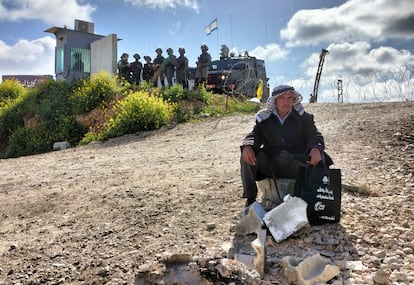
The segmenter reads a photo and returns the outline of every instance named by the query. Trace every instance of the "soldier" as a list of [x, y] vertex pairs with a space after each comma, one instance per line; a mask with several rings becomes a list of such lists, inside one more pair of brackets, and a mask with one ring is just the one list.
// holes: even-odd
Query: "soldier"
[[121, 56], [120, 60], [118, 62], [118, 75], [120, 79], [123, 79], [129, 82], [131, 82], [130, 69], [130, 65], [128, 61], [129, 56], [127, 53], [123, 53]]
[[154, 58], [153, 62], [153, 66], [154, 74], [153, 79], [154, 87], [157, 87], [158, 85], [158, 78], [160, 79], [161, 85], [164, 89], [165, 85], [164, 78], [164, 64], [165, 59], [162, 55], [162, 50], [161, 48], [157, 48], [155, 51], [157, 54], [156, 58]]
[[144, 56], [144, 59], [146, 62], [143, 67], [143, 71], [142, 74], [143, 80], [147, 82], [148, 83], [152, 82], [152, 77], [153, 79], [154, 73], [153, 66], [151, 62], [152, 60], [150, 56]]
[[173, 54], [173, 50], [172, 48], [168, 48], [167, 51], [168, 56], [165, 60], [165, 74], [167, 78], [168, 86], [169, 87], [171, 87], [173, 84], [173, 80], [174, 74], [177, 64], [177, 59], [175, 55]]
[[188, 67], [188, 59], [185, 55], [185, 49], [181, 46], [178, 50], [180, 55], [177, 59], [177, 65], [176, 74], [177, 82], [183, 86], [183, 89], [188, 89], [189, 68]]
[[140, 57], [141, 56], [137, 53], [136, 52], [133, 56], [135, 60], [135, 61], [130, 64], [130, 70], [132, 74], [131, 79], [132, 77], [132, 83], [136, 85], [139, 85], [141, 78], [142, 63], [139, 61]]
[[211, 55], [207, 52], [208, 48], [206, 44], [204, 44], [200, 47], [202, 52], [200, 56], [198, 57], [198, 61], [196, 62], [197, 68], [195, 78], [195, 86], [199, 86], [207, 83], [208, 71], [211, 61]]

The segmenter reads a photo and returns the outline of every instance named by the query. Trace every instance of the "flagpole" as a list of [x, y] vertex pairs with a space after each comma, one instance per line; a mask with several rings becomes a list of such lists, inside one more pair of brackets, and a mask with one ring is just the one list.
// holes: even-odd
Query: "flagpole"
[[216, 48], [217, 55], [216, 59], [219, 59], [219, 42], [218, 29], [217, 30], [217, 50]]
[[[268, 44], [268, 38], [267, 27], [268, 29], [267, 22], [267, 17], [265, 14], [265, 46], [269, 45]], [[268, 53], [266, 53], [265, 60], [265, 65], [267, 71], [268, 69]]]
[[233, 49], [233, 42], [232, 27], [232, 14], [230, 14], [230, 29], [231, 43], [231, 49]]

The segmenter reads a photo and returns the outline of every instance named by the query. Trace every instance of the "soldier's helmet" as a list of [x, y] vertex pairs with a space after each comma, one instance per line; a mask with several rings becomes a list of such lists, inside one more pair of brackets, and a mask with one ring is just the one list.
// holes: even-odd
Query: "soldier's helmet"
[[162, 53], [162, 49], [161, 48], [157, 48], [155, 51], [157, 54], [158, 52]]
[[168, 54], [171, 53], [173, 53], [173, 49], [171, 48], [167, 48], [167, 50], [166, 50]]
[[202, 50], [208, 50], [208, 46], [206, 44], [202, 44], [201, 47]]
[[185, 53], [185, 48], [183, 47], [181, 47], [177, 50], [181, 53], [181, 52]]

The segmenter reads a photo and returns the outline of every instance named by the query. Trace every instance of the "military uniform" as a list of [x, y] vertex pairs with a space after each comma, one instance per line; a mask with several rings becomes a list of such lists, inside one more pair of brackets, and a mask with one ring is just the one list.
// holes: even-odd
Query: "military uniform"
[[157, 55], [155, 59], [154, 57], [153, 64], [154, 74], [153, 79], [154, 87], [157, 87], [158, 85], [158, 79], [159, 77], [162, 87], [165, 87], [164, 76], [164, 71], [165, 59], [162, 55], [162, 50], [159, 48], [156, 49]]
[[198, 57], [196, 74], [195, 77], [195, 85], [198, 86], [207, 83], [208, 74], [208, 70], [211, 62], [211, 55], [206, 51], [208, 51], [208, 47], [206, 45], [202, 45], [201, 48], [202, 52], [200, 56]]
[[143, 67], [142, 76], [143, 80], [149, 83], [149, 82], [153, 82], [152, 81], [154, 74], [153, 66], [151, 62], [151, 57], [147, 56], [144, 56], [144, 58], [146, 61], [146, 62]]
[[125, 53], [123, 54], [122, 55], [120, 60], [118, 63], [118, 74], [119, 78], [122, 78], [129, 82], [131, 82], [130, 66], [128, 60], [129, 55]]
[[188, 76], [189, 78], [188, 58], [184, 55], [185, 51], [184, 47], [179, 49], [180, 55], [177, 59], [177, 63], [176, 76], [177, 82], [182, 85], [184, 89], [188, 89]]
[[141, 78], [142, 64], [139, 60], [140, 58], [139, 54], [134, 54], [135, 62], [132, 62], [130, 65], [131, 77], [131, 82], [134, 84], [139, 85]]
[[170, 88], [173, 84], [173, 80], [172, 80], [174, 76], [175, 70], [177, 64], [177, 60], [175, 56], [174, 54], [173, 56], [173, 50], [170, 48], [167, 49], [168, 56], [165, 60], [165, 74], [167, 78], [168, 85]]

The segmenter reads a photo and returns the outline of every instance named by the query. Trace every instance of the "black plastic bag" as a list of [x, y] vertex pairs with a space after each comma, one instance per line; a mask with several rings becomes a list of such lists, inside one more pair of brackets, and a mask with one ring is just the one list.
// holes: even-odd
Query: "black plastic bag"
[[307, 212], [308, 220], [311, 225], [319, 225], [329, 223], [336, 223], [340, 221], [341, 198], [341, 169], [331, 169], [323, 163], [318, 164], [320, 165], [305, 167], [303, 175], [303, 180], [298, 195], [300, 197], [308, 203]]

